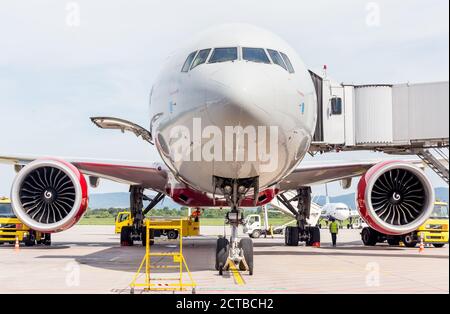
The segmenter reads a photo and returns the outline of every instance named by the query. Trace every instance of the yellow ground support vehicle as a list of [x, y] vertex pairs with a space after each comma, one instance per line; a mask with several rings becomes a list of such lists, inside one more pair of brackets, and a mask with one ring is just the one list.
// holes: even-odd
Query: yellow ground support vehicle
[[37, 244], [51, 245], [51, 234], [45, 234], [32, 230], [20, 221], [15, 215], [12, 209], [10, 198], [0, 197], [0, 244], [5, 243], [9, 243], [14, 244], [17, 236], [19, 242], [23, 243], [27, 246], [32, 246]]
[[[198, 217], [188, 216], [190, 217], [181, 218], [183, 233], [182, 231], [183, 236], [196, 236], [200, 234], [200, 222]], [[133, 220], [129, 211], [123, 211], [118, 213], [115, 223], [115, 233], [120, 234], [123, 227], [128, 227], [133, 225]], [[177, 224], [180, 220], [180, 218], [152, 217], [150, 218], [146, 218], [146, 220], [149, 219], [151, 226], [155, 226]], [[177, 239], [179, 234], [178, 230], [172, 229], [155, 229], [153, 237], [165, 236], [169, 239]]]
[[420, 242], [422, 236], [424, 244], [431, 244], [438, 248], [445, 246], [449, 240], [449, 211], [448, 204], [443, 202], [435, 202], [434, 209], [429, 219], [416, 230], [408, 234], [397, 236], [386, 235], [378, 232], [369, 227], [364, 227], [361, 234], [363, 243], [366, 245], [371, 246], [387, 241], [389, 245], [395, 246], [400, 244], [401, 242], [407, 247], [414, 247]]
[[448, 204], [443, 202], [435, 202], [435, 206], [433, 211], [429, 219], [413, 233], [403, 236], [402, 241], [405, 245], [405, 246], [412, 247], [416, 246], [420, 241], [421, 237], [423, 237], [424, 244], [425, 243], [431, 244], [436, 247], [442, 247], [449, 242], [449, 213]]

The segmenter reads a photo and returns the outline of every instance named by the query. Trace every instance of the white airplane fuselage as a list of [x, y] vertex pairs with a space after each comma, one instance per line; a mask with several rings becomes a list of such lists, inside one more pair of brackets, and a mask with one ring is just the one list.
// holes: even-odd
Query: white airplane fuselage
[[[296, 168], [309, 149], [317, 119], [316, 93], [309, 72], [294, 50], [281, 39], [269, 32], [244, 24], [234, 24], [219, 27], [203, 33], [168, 59], [152, 89], [150, 101], [151, 130], [158, 151], [176, 180], [202, 192], [214, 193], [213, 176], [236, 179], [258, 177], [260, 190], [274, 185]], [[270, 64], [244, 60], [242, 51], [246, 48], [263, 48], [269, 57], [268, 49], [284, 53], [289, 59], [295, 72], [291, 73], [270, 59]], [[208, 60], [184, 73], [181, 69], [190, 53], [210, 48]], [[215, 48], [237, 47], [237, 60], [222, 62], [209, 62]], [[230, 130], [236, 131], [234, 136], [228, 137]]]
[[342, 221], [346, 220], [350, 217], [351, 211], [347, 205], [343, 203], [328, 203], [323, 206], [321, 216], [324, 217], [329, 218], [331, 217], [337, 220]]

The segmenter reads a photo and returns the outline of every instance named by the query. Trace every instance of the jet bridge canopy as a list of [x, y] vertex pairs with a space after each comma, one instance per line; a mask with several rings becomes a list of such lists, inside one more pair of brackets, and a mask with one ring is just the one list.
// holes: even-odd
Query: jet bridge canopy
[[315, 138], [311, 148], [311, 152], [336, 150], [375, 150], [396, 153], [409, 153], [415, 149], [434, 147], [448, 147], [449, 135], [449, 82], [422, 83], [417, 84], [377, 85], [348, 85], [338, 83], [326, 77], [310, 71], [317, 92], [318, 102], [318, 115]]

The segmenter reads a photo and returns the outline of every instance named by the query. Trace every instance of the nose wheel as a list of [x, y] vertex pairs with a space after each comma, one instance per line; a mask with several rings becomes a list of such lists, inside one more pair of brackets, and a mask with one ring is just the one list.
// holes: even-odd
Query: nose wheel
[[259, 192], [259, 178], [257, 177], [242, 179], [235, 179], [216, 177], [213, 178], [215, 189], [221, 190], [231, 209], [226, 216], [225, 223], [231, 226], [231, 235], [229, 240], [224, 237], [217, 240], [216, 257], [216, 269], [222, 276], [224, 271], [231, 271], [235, 272], [242, 271], [248, 271], [250, 275], [253, 275], [253, 244], [252, 240], [248, 238], [238, 239], [238, 227], [245, 224], [243, 214], [239, 209], [240, 201], [252, 190], [256, 206], [257, 196]]
[[224, 271], [236, 270], [243, 271], [248, 271], [249, 275], [253, 275], [253, 241], [249, 238], [238, 239], [238, 229], [239, 225], [244, 223], [244, 219], [239, 211], [235, 210], [227, 214], [226, 221], [231, 227], [231, 236], [230, 240], [223, 237], [217, 240], [216, 253], [216, 260], [215, 267], [221, 276]]
[[236, 243], [231, 243], [226, 239], [220, 237], [217, 241], [216, 258], [216, 269], [221, 277], [225, 271], [229, 271], [233, 269], [237, 269], [244, 272], [248, 271], [249, 275], [252, 276], [254, 263], [253, 262], [253, 243], [251, 239], [245, 238], [241, 239]]

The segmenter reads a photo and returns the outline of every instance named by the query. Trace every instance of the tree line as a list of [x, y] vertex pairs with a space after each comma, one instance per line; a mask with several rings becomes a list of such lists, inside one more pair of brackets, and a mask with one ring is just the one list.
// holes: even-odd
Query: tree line
[[[187, 207], [175, 208], [170, 208], [166, 206], [162, 208], [155, 208], [150, 211], [146, 216], [178, 217], [182, 217], [187, 216], [189, 211]], [[115, 218], [119, 212], [129, 210], [126, 208], [107, 208], [103, 209], [88, 209], [84, 217], [91, 218]], [[214, 208], [202, 210], [201, 218], [224, 218], [229, 209]], [[255, 209], [244, 209], [244, 215], [246, 216], [250, 214], [261, 214], [262, 211], [260, 207]], [[269, 218], [281, 218], [285, 216], [282, 212], [278, 212], [268, 211]]]

